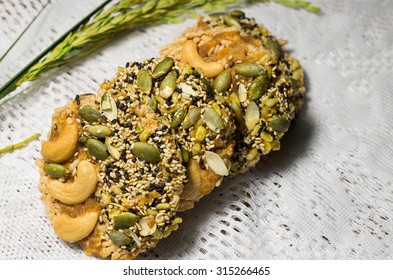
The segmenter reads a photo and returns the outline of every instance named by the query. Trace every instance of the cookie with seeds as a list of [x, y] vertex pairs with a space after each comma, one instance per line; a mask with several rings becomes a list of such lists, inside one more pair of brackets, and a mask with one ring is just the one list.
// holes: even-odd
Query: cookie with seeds
[[[261, 155], [265, 155], [271, 151], [280, 149], [280, 139], [288, 129], [291, 121], [296, 115], [303, 103], [305, 90], [303, 80], [303, 71], [298, 61], [287, 54], [283, 48], [285, 41], [278, 40], [268, 32], [266, 28], [256, 23], [254, 19], [247, 18], [242, 11], [234, 11], [229, 14], [215, 14], [200, 18], [195, 26], [187, 30], [171, 44], [163, 48], [160, 53], [164, 57], [169, 56], [207, 71], [211, 74], [212, 83], [218, 91], [222, 91], [235, 116], [236, 124], [236, 143], [232, 159], [231, 171], [233, 175], [245, 172], [259, 161]], [[222, 86], [223, 82], [226, 86], [224, 91]], [[211, 69], [218, 70], [212, 73]]]
[[[41, 171], [40, 189], [43, 193], [42, 199], [47, 207], [47, 212], [52, 222], [56, 234], [62, 239], [69, 242], [78, 242], [88, 255], [95, 254], [103, 258], [120, 259], [131, 259], [156, 246], [159, 240], [169, 235], [171, 231], [176, 230], [182, 220], [176, 215], [180, 200], [179, 196], [183, 189], [186, 178], [186, 170], [180, 161], [181, 153], [177, 148], [176, 142], [169, 129], [149, 106], [144, 104], [127, 83], [113, 87], [115, 80], [103, 84], [99, 95], [80, 96], [55, 114], [49, 141], [43, 142], [42, 151], [43, 159], [38, 161]], [[63, 157], [68, 145], [72, 151]], [[145, 131], [149, 131], [149, 137], [142, 136]]]
[[[220, 185], [223, 177], [228, 175], [230, 167], [230, 160], [233, 152], [235, 127], [232, 113], [224, 97], [220, 92], [216, 92], [211, 84], [200, 69], [167, 58], [162, 60], [156, 59], [146, 60], [140, 63], [132, 63], [127, 65], [128, 67], [119, 69], [118, 78], [114, 83], [115, 88], [124, 83], [132, 84], [134, 92], [142, 101], [146, 105], [159, 115], [159, 119], [167, 126], [176, 140], [181, 155], [180, 160], [187, 169], [187, 182], [181, 195], [179, 210], [185, 210], [193, 207], [194, 202], [211, 192], [215, 186]], [[144, 139], [150, 136], [152, 132], [144, 130], [140, 136]]]

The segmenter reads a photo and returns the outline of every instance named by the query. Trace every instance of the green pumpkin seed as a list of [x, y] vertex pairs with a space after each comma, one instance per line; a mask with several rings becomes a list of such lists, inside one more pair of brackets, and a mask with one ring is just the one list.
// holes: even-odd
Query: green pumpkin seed
[[191, 149], [192, 155], [194, 156], [198, 154], [199, 154], [199, 151], [200, 153], [202, 147], [201, 146], [199, 143], [195, 143]]
[[137, 83], [141, 90], [145, 93], [149, 94], [152, 88], [152, 78], [148, 70], [144, 69], [142, 69], [138, 72], [137, 77]]
[[182, 124], [183, 129], [187, 129], [196, 124], [200, 118], [201, 114], [201, 110], [199, 107], [195, 107], [191, 109], [190, 109], [184, 120]]
[[197, 130], [196, 129], [196, 134], [195, 136], [196, 140], [201, 142], [201, 141], [205, 140], [205, 139], [207, 132], [206, 128], [202, 127], [204, 126], [199, 126]]
[[254, 80], [251, 84], [248, 92], [248, 96], [251, 101], [254, 101], [258, 99], [267, 91], [269, 84], [269, 80], [267, 76], [265, 75], [261, 75], [263, 76], [259, 76], [256, 78]]
[[133, 148], [132, 147], [132, 152], [136, 157], [149, 163], [155, 163], [159, 162], [161, 158], [160, 153], [157, 149], [157, 148], [152, 145], [148, 143], [140, 142], [135, 142]]
[[206, 161], [210, 169], [211, 169], [217, 174], [221, 176], [226, 176], [230, 173], [228, 173], [228, 169], [223, 159], [217, 154], [213, 152], [207, 151], [206, 151], [205, 155]]
[[262, 139], [263, 140], [270, 143], [271, 142], [273, 141], [273, 137], [269, 134], [267, 132], [263, 131], [260, 135], [260, 136]]
[[207, 95], [210, 96], [214, 96], [215, 94], [214, 88], [208, 79], [204, 78], [201, 79], [202, 84], [201, 85], [203, 90], [206, 91]]
[[172, 58], [166, 58], [159, 63], [157, 64], [152, 73], [152, 77], [154, 78], [158, 78], [167, 74], [172, 68], [174, 64], [174, 62]]
[[171, 208], [171, 207], [169, 203], [160, 203], [156, 205], [156, 209], [159, 210], [167, 210]]
[[248, 131], [251, 132], [259, 122], [260, 116], [259, 108], [258, 107], [255, 102], [250, 102], [250, 103], [247, 107], [245, 114], [245, 121]]
[[134, 225], [137, 220], [138, 220], [138, 216], [133, 213], [129, 212], [125, 212], [114, 218], [114, 225], [116, 229], [127, 229]]
[[105, 160], [109, 155], [107, 151], [105, 144], [100, 141], [96, 139], [88, 139], [86, 143], [86, 145], [89, 151], [96, 159], [101, 160]]
[[285, 117], [281, 116], [276, 116], [270, 119], [270, 125], [275, 131], [282, 132], [286, 132], [288, 129], [290, 125], [290, 123]]
[[244, 63], [237, 64], [235, 68], [236, 74], [238, 74], [247, 77], [257, 77], [262, 75], [266, 75], [266, 71], [260, 64], [251, 62], [242, 62]]
[[233, 93], [229, 95], [229, 105], [235, 115], [235, 118], [239, 124], [245, 123], [244, 122], [244, 118], [243, 113], [238, 96], [234, 93]]
[[119, 160], [121, 155], [118, 149], [113, 146], [109, 143], [109, 139], [111, 138], [106, 138], [105, 143], [106, 146], [109, 153], [114, 159]]
[[258, 155], [259, 154], [257, 148], [252, 148], [248, 153], [246, 156], [247, 161], [251, 161], [255, 159]]
[[111, 239], [113, 243], [120, 247], [122, 246], [126, 246], [130, 244], [131, 243], [131, 239], [126, 235], [123, 233], [119, 231], [113, 231], [109, 233], [108, 234], [109, 238]]
[[66, 167], [62, 165], [59, 164], [55, 164], [51, 163], [53, 164], [48, 164], [43, 167], [43, 171], [50, 176], [56, 178], [60, 178], [65, 177], [68, 175], [68, 171]]
[[111, 121], [117, 118], [117, 108], [116, 103], [113, 97], [108, 93], [106, 93], [102, 96], [101, 101], [101, 109], [103, 114], [107, 119]]
[[241, 29], [241, 26], [239, 22], [233, 17], [228, 15], [224, 15], [223, 17], [224, 23], [228, 26], [235, 27]]
[[242, 83], [240, 83], [238, 87], [238, 91], [239, 101], [241, 102], [245, 102], [247, 99], [247, 90], [244, 84]]
[[265, 42], [266, 47], [272, 51], [273, 55], [277, 60], [281, 58], [283, 54], [283, 53], [282, 49], [280, 45], [275, 38], [274, 40], [273, 37], [268, 37]]
[[181, 151], [183, 162], [187, 163], [189, 160], [189, 156], [190, 156], [188, 151], [187, 150], [184, 146], [181, 146]]
[[176, 74], [172, 73], [169, 73], [164, 79], [161, 83], [160, 88], [160, 94], [163, 98], [167, 99], [167, 98], [171, 97], [175, 90], [176, 86], [176, 82], [177, 78]]
[[151, 109], [155, 111], [157, 108], [157, 101], [155, 97], [156, 96], [145, 96], [145, 97], [143, 101], [144, 104], [148, 105]]
[[171, 127], [174, 128], [178, 127], [181, 124], [185, 117], [187, 112], [187, 109], [184, 107], [182, 107], [173, 115], [171, 123]]
[[214, 89], [219, 93], [223, 93], [227, 91], [231, 83], [231, 75], [229, 70], [226, 70], [222, 72], [214, 79], [213, 84]]
[[90, 123], [98, 121], [102, 115], [100, 111], [97, 109], [89, 105], [85, 105], [78, 110], [79, 115], [85, 120]]
[[105, 126], [101, 125], [95, 125], [88, 127], [86, 130], [88, 133], [99, 138], [104, 138], [111, 135], [112, 132], [111, 129]]
[[225, 124], [221, 117], [219, 116], [215, 110], [209, 107], [205, 107], [207, 108], [204, 108], [203, 118], [208, 128], [215, 132], [219, 132], [220, 130], [224, 128]]
[[245, 18], [245, 13], [243, 11], [239, 10], [235, 10], [231, 12], [230, 15], [231, 16], [236, 18], [241, 19]]

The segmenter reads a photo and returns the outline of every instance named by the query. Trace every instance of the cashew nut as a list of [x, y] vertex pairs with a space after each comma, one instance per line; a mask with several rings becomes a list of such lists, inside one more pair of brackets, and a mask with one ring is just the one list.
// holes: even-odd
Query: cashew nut
[[83, 202], [95, 191], [96, 185], [98, 181], [98, 177], [95, 165], [86, 160], [83, 160], [78, 164], [76, 178], [75, 176], [74, 182], [63, 183], [57, 180], [53, 180], [49, 182], [47, 187], [50, 194], [56, 199], [66, 204], [77, 204]]
[[[46, 161], [57, 163], [61, 163], [67, 160], [72, 157], [76, 150], [79, 133], [78, 130], [78, 126], [74, 118], [69, 124], [66, 116], [61, 116], [62, 120], [59, 120], [59, 124], [62, 124], [62, 128], [58, 127], [57, 130], [52, 129], [51, 135], [49, 140], [42, 143], [41, 153]], [[55, 123], [56, 127], [58, 125]]]
[[52, 222], [54, 230], [58, 237], [65, 241], [71, 242], [75, 242], [80, 240], [86, 237], [91, 233], [95, 226], [97, 222], [99, 216], [98, 212], [92, 211], [94, 212], [88, 212], [74, 218], [64, 213], [56, 216], [53, 218]]
[[211, 77], [215, 77], [216, 76], [224, 70], [224, 68], [220, 63], [216, 62], [208, 62], [204, 61], [202, 57], [200, 55], [197, 48], [197, 44], [193, 41], [192, 40], [188, 40], [184, 45], [181, 52], [182, 60], [183, 62], [187, 63], [193, 67], [200, 68], [204, 71], [204, 75], [209, 78]]

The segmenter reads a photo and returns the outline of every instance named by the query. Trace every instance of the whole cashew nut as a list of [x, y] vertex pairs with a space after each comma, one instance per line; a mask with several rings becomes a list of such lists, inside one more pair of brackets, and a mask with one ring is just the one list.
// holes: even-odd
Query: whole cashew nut
[[83, 202], [95, 191], [98, 180], [97, 172], [95, 166], [87, 160], [83, 160], [78, 164], [76, 178], [75, 176], [74, 182], [63, 183], [57, 180], [53, 180], [49, 182], [47, 187], [50, 194], [56, 199], [66, 204], [77, 204]]
[[209, 78], [211, 77], [215, 77], [216, 76], [224, 70], [224, 68], [220, 63], [216, 62], [208, 62], [204, 61], [202, 57], [200, 55], [197, 48], [197, 44], [193, 41], [192, 40], [188, 40], [184, 45], [181, 52], [182, 60], [183, 62], [187, 63], [193, 67], [198, 68], [198, 67], [202, 69], [204, 71], [204, 75]]
[[41, 153], [46, 161], [57, 163], [61, 163], [67, 160], [72, 157], [76, 150], [79, 133], [78, 130], [78, 126], [74, 118], [68, 124], [66, 116], [62, 116], [63, 120], [59, 120], [63, 122], [63, 124], [60, 132], [52, 130], [52, 132], [49, 140], [42, 143]]
[[75, 242], [80, 240], [86, 237], [91, 233], [95, 226], [97, 222], [99, 216], [98, 212], [92, 211], [94, 212], [88, 212], [74, 218], [64, 213], [56, 216], [53, 218], [52, 222], [54, 230], [58, 237], [65, 241], [71, 242]]

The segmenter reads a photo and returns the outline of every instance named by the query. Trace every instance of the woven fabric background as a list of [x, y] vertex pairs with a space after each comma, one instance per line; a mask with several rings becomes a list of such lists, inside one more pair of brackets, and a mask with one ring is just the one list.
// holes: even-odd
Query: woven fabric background
[[[229, 180], [189, 211], [182, 214], [184, 222], [178, 231], [159, 243], [155, 250], [139, 258], [148, 259], [393, 259], [393, 51], [393, 0], [367, 1], [321, 0], [312, 2], [321, 7], [324, 12], [319, 15], [292, 9], [276, 4], [254, 4], [242, 9], [250, 16], [254, 17], [274, 34], [290, 41], [286, 48], [304, 65], [307, 81], [307, 101], [303, 111], [283, 140], [281, 150], [266, 157], [250, 172]], [[78, 94], [88, 92], [97, 92], [99, 83], [115, 74], [118, 65], [123, 65], [128, 61], [158, 56], [159, 47], [170, 42], [185, 28], [195, 23], [192, 19], [180, 24], [152, 27], [135, 30], [77, 63], [54, 72], [51, 76], [4, 104], [0, 105], [0, 147], [17, 142], [35, 133], [42, 133], [40, 140], [44, 140], [50, 127], [53, 110]], [[39, 173], [33, 161], [39, 156], [40, 142], [35, 140], [25, 148], [0, 157], [0, 259], [89, 259], [78, 246], [65, 243], [56, 237], [46, 216], [37, 186]], [[13, 74], [79, 19], [92, 10], [101, 1], [95, 0], [79, 1], [52, 1], [15, 49], [0, 64], [0, 84], [4, 84]], [[7, 49], [45, 3], [45, 0], [0, 0], [0, 55]]]

